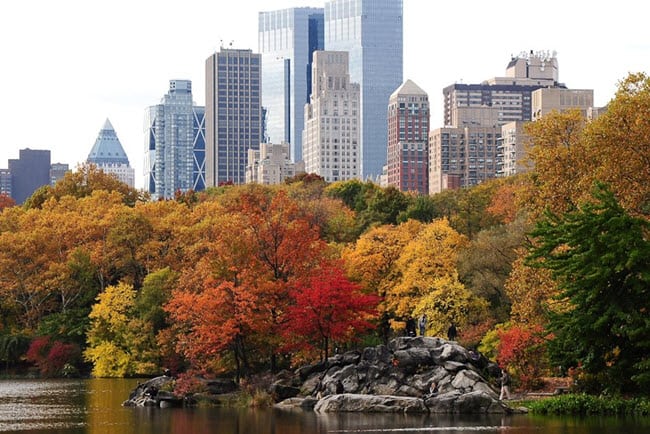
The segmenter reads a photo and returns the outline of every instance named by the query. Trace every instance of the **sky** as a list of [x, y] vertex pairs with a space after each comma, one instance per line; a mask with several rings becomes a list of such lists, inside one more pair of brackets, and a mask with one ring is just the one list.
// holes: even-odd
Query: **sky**
[[[205, 60], [223, 45], [258, 51], [257, 34], [258, 12], [304, 6], [323, 7], [325, 0], [242, 0], [235, 2], [196, 0], [22, 0], [0, 2], [0, 167], [6, 168], [8, 159], [18, 158], [20, 149], [50, 149], [53, 163], [68, 163], [73, 170], [86, 159], [106, 119], [110, 119], [135, 171], [137, 188], [143, 187], [144, 137], [144, 112], [147, 107], [160, 103], [172, 79], [192, 80], [194, 102], [205, 106]], [[594, 89], [595, 106], [605, 106], [614, 96], [618, 83], [631, 72], [650, 72], [650, 30], [639, 0], [600, 2], [578, 0], [546, 0], [542, 2], [524, 2], [520, 0], [404, 0], [404, 80], [411, 79], [428, 93], [431, 106], [431, 128], [442, 127], [442, 88], [454, 83], [478, 83], [493, 77], [503, 76], [511, 56], [532, 50], [556, 51], [559, 67], [559, 80], [572, 89]]]

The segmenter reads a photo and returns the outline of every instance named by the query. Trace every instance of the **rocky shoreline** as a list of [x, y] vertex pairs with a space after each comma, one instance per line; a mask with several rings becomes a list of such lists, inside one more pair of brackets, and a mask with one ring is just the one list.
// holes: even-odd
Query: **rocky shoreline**
[[[381, 345], [335, 355], [324, 362], [302, 367], [291, 373], [286, 373], [272, 384], [269, 391], [276, 401], [275, 407], [279, 409], [302, 410], [312, 410], [318, 412], [371, 412], [461, 414], [511, 413], [517, 411], [498, 399], [498, 393], [488, 380], [498, 374], [498, 367], [453, 341], [432, 337], [401, 337], [390, 341], [388, 345]], [[124, 406], [157, 406], [184, 405], [188, 399], [161, 391], [173, 378], [162, 376], [151, 380], [139, 386], [125, 402]], [[432, 382], [437, 386], [434, 394], [430, 392]], [[233, 392], [225, 389], [224, 393]]]

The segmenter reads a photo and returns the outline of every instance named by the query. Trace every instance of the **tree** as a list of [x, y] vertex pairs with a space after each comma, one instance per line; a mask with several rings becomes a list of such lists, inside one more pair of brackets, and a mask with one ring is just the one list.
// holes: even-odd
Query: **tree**
[[462, 331], [485, 321], [488, 310], [488, 303], [483, 299], [474, 295], [461, 284], [455, 272], [449, 274], [437, 276], [430, 280], [426, 291], [418, 298], [414, 300], [416, 304], [413, 308], [413, 315], [428, 314], [427, 328], [428, 332], [436, 336], [446, 336], [447, 329], [451, 323], [456, 324]]
[[650, 224], [647, 220], [630, 216], [616, 200], [613, 194], [601, 183], [593, 191], [594, 202], [587, 202], [574, 211], [559, 215], [548, 211], [532, 233], [539, 242], [531, 251], [530, 264], [551, 270], [553, 278], [558, 282], [561, 298], [567, 299], [568, 307], [552, 315], [550, 329], [556, 338], [549, 344], [553, 360], [564, 366], [576, 366], [579, 362], [587, 373], [606, 389], [616, 391], [642, 390], [646, 392], [650, 391], [650, 316], [650, 243], [648, 239]]
[[448, 276], [457, 276], [457, 260], [460, 249], [466, 245], [467, 239], [452, 229], [446, 219], [439, 219], [425, 226], [404, 248], [396, 262], [396, 266], [400, 275], [399, 281], [386, 292], [386, 302], [388, 309], [398, 317], [406, 318], [414, 313], [414, 309], [422, 297], [430, 292], [435, 280]]
[[15, 202], [11, 197], [4, 193], [0, 194], [0, 211], [4, 210], [6, 208], [10, 207], [15, 206]]
[[592, 170], [594, 178], [608, 184], [623, 208], [635, 215], [650, 218], [650, 145], [650, 76], [644, 73], [633, 73], [620, 82], [615, 98], [608, 104], [606, 112], [589, 124], [585, 131], [587, 152], [594, 157], [595, 164]]
[[411, 242], [425, 225], [414, 220], [410, 220], [397, 226], [385, 225], [370, 229], [359, 238], [355, 245], [344, 249], [341, 256], [345, 264], [348, 276], [354, 281], [361, 284], [365, 292], [378, 295], [383, 301], [379, 304], [380, 322], [379, 332], [383, 341], [387, 343], [389, 336], [391, 320], [395, 319], [395, 310], [387, 305], [385, 297], [399, 281], [400, 275], [397, 265], [397, 261], [402, 254], [404, 247]]
[[47, 186], [38, 190], [26, 201], [25, 206], [28, 208], [40, 208], [44, 202], [51, 198], [60, 199], [64, 196], [71, 196], [75, 198], [80, 198], [91, 195], [94, 191], [103, 190], [110, 192], [117, 192], [121, 197], [124, 204], [132, 207], [138, 202], [146, 201], [148, 198], [148, 194], [143, 193], [129, 186], [118, 179], [115, 175], [106, 173], [93, 164], [84, 164], [78, 167], [76, 171], [69, 171], [53, 187]]
[[289, 308], [287, 326], [284, 330], [285, 335], [291, 338], [297, 338], [294, 342], [302, 348], [315, 346], [321, 350], [321, 360], [328, 360], [330, 346], [333, 341], [349, 341], [374, 326], [370, 321], [376, 314], [375, 307], [379, 301], [379, 297], [362, 293], [360, 286], [349, 281], [344, 275], [340, 266], [322, 265], [307, 280], [298, 283], [290, 293], [295, 303]]
[[521, 192], [526, 196], [519, 200], [528, 204], [535, 215], [539, 215], [546, 206], [555, 212], [564, 212], [575, 208], [588, 194], [593, 179], [593, 154], [586, 151], [584, 136], [586, 121], [578, 108], [560, 113], [555, 111], [534, 122], [526, 123], [525, 132], [530, 138], [528, 146], [528, 157], [534, 166], [529, 176], [530, 181], [529, 188]]
[[93, 363], [93, 375], [97, 377], [123, 377], [127, 375], [136, 373], [133, 367], [133, 357], [131, 353], [130, 343], [128, 338], [131, 313], [134, 307], [136, 293], [132, 286], [124, 283], [113, 286], [109, 286], [97, 298], [97, 302], [93, 307], [89, 317], [91, 321], [91, 327], [88, 333], [88, 348], [83, 352], [86, 360]]
[[458, 271], [460, 279], [471, 292], [489, 301], [492, 314], [497, 322], [506, 321], [511, 300], [504, 289], [504, 285], [512, 269], [512, 263], [518, 256], [517, 251], [525, 245], [525, 235], [530, 226], [520, 217], [507, 225], [500, 225], [480, 231], [474, 239], [460, 252], [458, 260]]

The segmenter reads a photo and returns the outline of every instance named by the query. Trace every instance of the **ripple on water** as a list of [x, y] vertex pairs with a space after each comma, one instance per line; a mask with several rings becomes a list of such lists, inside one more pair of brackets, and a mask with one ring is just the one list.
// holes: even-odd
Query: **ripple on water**
[[81, 383], [73, 381], [49, 381], [29, 380], [1, 381], [0, 384], [0, 425], [0, 432], [7, 431], [74, 428], [83, 426], [85, 409], [82, 403], [74, 398], [78, 393]]

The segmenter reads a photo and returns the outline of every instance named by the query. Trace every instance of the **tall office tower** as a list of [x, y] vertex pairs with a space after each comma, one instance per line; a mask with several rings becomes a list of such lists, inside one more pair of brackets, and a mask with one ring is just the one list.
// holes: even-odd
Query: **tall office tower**
[[429, 191], [431, 195], [447, 189], [473, 186], [497, 176], [497, 144], [501, 134], [501, 128], [496, 126], [474, 126], [439, 128], [431, 131], [429, 137]]
[[361, 177], [360, 156], [360, 87], [358, 83], [351, 83], [348, 64], [349, 56], [346, 51], [315, 51], [313, 58], [312, 91], [309, 104], [305, 104], [305, 127], [303, 131], [303, 156], [306, 173], [316, 173], [329, 182], [352, 179]]
[[200, 170], [204, 159], [204, 108], [195, 106], [192, 97], [191, 80], [170, 80], [168, 93], [163, 97], [160, 104], [148, 108], [145, 112], [145, 185], [153, 199], [172, 199], [177, 191], [201, 190], [205, 188], [204, 177]]
[[110, 121], [107, 118], [90, 152], [86, 161], [95, 165], [105, 173], [113, 174], [121, 181], [133, 188], [135, 180], [135, 169], [131, 167], [127, 156]]
[[507, 67], [505, 77], [496, 77], [485, 81], [479, 84], [465, 84], [457, 83], [443, 88], [444, 104], [444, 125], [459, 127], [466, 125], [499, 126], [512, 121], [530, 121], [532, 114], [531, 100], [533, 91], [542, 88], [567, 88], [564, 84], [558, 82], [558, 65], [556, 55], [544, 51], [538, 52], [531, 52], [512, 57]]
[[426, 195], [428, 191], [428, 141], [430, 112], [427, 93], [410, 80], [406, 80], [390, 97], [388, 108], [388, 136], [387, 159], [387, 185], [392, 186], [404, 192], [411, 191]]
[[260, 54], [255, 54], [249, 49], [226, 49], [222, 47], [220, 52], [215, 53], [206, 60], [206, 99], [205, 116], [206, 134], [205, 159], [206, 187], [228, 183], [241, 184], [245, 183], [246, 164], [249, 149], [258, 150], [262, 139], [261, 78]]
[[50, 170], [51, 154], [49, 150], [33, 150], [28, 148], [19, 150], [19, 159], [8, 159], [8, 169], [11, 174], [12, 180], [12, 197], [18, 205], [22, 204], [39, 188], [43, 186], [50, 185]]
[[259, 13], [259, 49], [262, 61], [262, 104], [266, 110], [265, 125], [265, 141], [272, 143], [288, 143], [290, 147], [290, 158], [296, 162], [302, 160], [302, 131], [304, 127], [304, 105], [309, 102], [311, 87], [312, 54], [315, 50], [324, 50], [324, 8], [291, 8], [281, 10]]
[[361, 129], [362, 177], [376, 179], [382, 174], [383, 167], [386, 163], [387, 123], [386, 107], [391, 94], [403, 82], [403, 0], [333, 0], [325, 2], [325, 50], [348, 51], [350, 56], [350, 80], [360, 84], [361, 92]]

